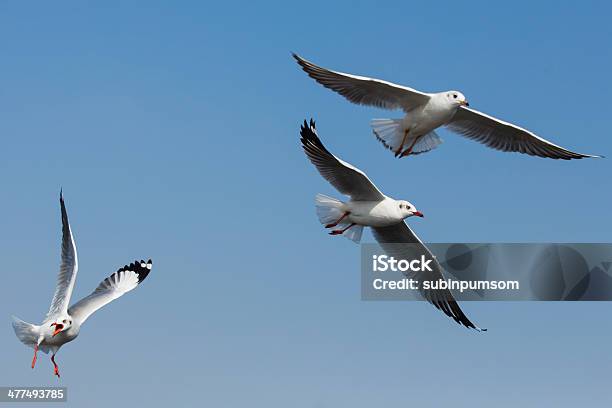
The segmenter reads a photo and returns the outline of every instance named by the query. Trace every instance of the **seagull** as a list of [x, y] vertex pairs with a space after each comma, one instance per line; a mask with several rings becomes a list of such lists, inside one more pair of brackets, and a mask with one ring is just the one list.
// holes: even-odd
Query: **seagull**
[[[309, 125], [305, 120], [300, 132], [302, 147], [308, 158], [326, 180], [341, 193], [351, 197], [347, 203], [318, 193], [315, 200], [319, 220], [329, 231], [329, 235], [342, 235], [357, 243], [360, 241], [364, 227], [370, 227], [375, 238], [388, 255], [399, 259], [414, 259], [418, 256], [423, 255], [432, 260], [431, 271], [417, 272], [412, 278], [419, 282], [443, 279], [442, 268], [434, 256], [403, 220], [414, 216], [421, 217], [425, 216], [411, 203], [404, 200], [396, 200], [385, 195], [377, 188], [364, 172], [330, 153], [322, 143], [318, 136], [313, 119]], [[425, 289], [420, 284], [420, 293], [429, 302], [461, 325], [480, 331], [487, 331], [474, 325], [463, 312], [449, 290]]]
[[550, 142], [523, 128], [470, 108], [466, 98], [462, 93], [454, 90], [436, 93], [426, 93], [408, 87], [377, 79], [343, 73], [326, 69], [293, 54], [297, 62], [308, 75], [324, 86], [340, 94], [353, 103], [387, 109], [401, 109], [406, 113], [403, 119], [373, 119], [371, 123], [374, 135], [382, 144], [400, 158], [424, 153], [434, 149], [443, 142], [436, 132], [437, 127], [445, 126], [450, 130], [494, 149], [509, 152], [517, 152], [540, 157], [564, 160], [603, 157], [573, 152]]
[[61, 263], [56, 288], [50, 308], [45, 319], [41, 325], [36, 325], [25, 322], [13, 316], [13, 327], [16, 335], [22, 343], [34, 349], [34, 354], [31, 365], [33, 370], [36, 363], [38, 349], [46, 353], [52, 352], [51, 361], [54, 367], [54, 374], [59, 378], [59, 368], [55, 360], [55, 356], [61, 346], [73, 340], [78, 336], [81, 327], [88, 317], [100, 308], [135, 288], [147, 277], [152, 267], [152, 261], [136, 261], [119, 269], [110, 276], [103, 280], [93, 292], [68, 308], [78, 269], [78, 261], [76, 247], [69, 223], [62, 193], [60, 193], [62, 228]]

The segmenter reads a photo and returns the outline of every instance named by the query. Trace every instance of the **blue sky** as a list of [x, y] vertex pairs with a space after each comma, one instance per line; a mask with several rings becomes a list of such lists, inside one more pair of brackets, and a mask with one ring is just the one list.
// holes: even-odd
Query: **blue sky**
[[10, 326], [10, 314], [38, 324], [48, 309], [59, 261], [60, 222], [58, 196], [62, 186], [81, 260], [75, 299], [87, 294], [105, 277], [132, 259], [153, 258], [154, 270], [142, 286], [102, 310], [87, 322], [78, 338], [58, 352], [62, 385], [69, 387], [69, 406], [106, 407], [110, 405], [256, 407], [401, 407], [417, 404], [424, 407], [490, 405], [502, 407], [577, 406], [589, 401], [610, 405], [609, 381], [611, 324], [610, 303], [463, 303], [464, 310], [474, 322], [490, 330], [485, 335], [462, 329], [426, 303], [364, 302], [360, 300], [359, 247], [344, 239], [328, 237], [316, 219], [312, 197], [318, 192], [337, 196], [302, 155], [297, 135], [301, 120], [315, 116], [322, 139], [333, 152], [364, 170], [388, 195], [412, 201], [427, 217], [409, 223], [428, 242], [609, 242], [612, 221], [609, 214], [611, 159], [562, 162], [497, 152], [442, 130], [444, 144], [433, 153], [397, 161], [372, 138], [368, 124], [372, 117], [397, 117], [401, 114], [352, 105], [308, 79], [289, 56], [292, 51], [327, 67], [386, 79], [427, 91], [459, 89], [475, 108], [524, 126], [574, 151], [612, 156], [608, 119], [611, 106], [609, 4], [453, 2], [433, 5], [400, 3], [330, 2], [243, 4], [232, 2], [106, 2], [31, 4], [0, 2], [0, 135], [3, 284], [0, 290], [0, 307], [6, 323], [0, 333], [3, 358], [0, 385], [58, 385], [46, 356], [30, 371], [31, 350], [18, 343]]

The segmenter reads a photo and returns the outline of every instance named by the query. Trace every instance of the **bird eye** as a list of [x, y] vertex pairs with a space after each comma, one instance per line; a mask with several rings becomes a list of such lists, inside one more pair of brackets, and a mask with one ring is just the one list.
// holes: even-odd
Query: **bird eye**
[[455, 98], [456, 100], [457, 96], [456, 93], [455, 95], [454, 93], [453, 98]]
[[62, 321], [65, 325], [67, 322], [67, 320], [65, 319]]

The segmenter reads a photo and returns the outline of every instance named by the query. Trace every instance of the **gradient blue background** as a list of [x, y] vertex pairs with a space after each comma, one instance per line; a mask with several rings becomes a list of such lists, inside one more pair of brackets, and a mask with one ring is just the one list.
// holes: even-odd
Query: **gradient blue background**
[[[575, 407], [588, 401], [601, 406], [612, 403], [609, 382], [612, 330], [610, 303], [463, 303], [463, 309], [475, 323], [490, 329], [485, 335], [461, 328], [426, 303], [361, 302], [358, 246], [345, 239], [328, 237], [314, 215], [313, 196], [318, 192], [337, 195], [302, 155], [297, 135], [301, 120], [314, 115], [322, 138], [333, 152], [365, 170], [389, 196], [411, 200], [427, 216], [409, 223], [426, 242], [610, 242], [611, 159], [562, 162], [497, 152], [442, 130], [445, 143], [433, 153], [397, 161], [372, 138], [368, 123], [372, 117], [398, 117], [402, 113], [355, 106], [306, 77], [289, 55], [292, 50], [329, 68], [379, 77], [428, 91], [463, 90], [474, 107], [525, 126], [563, 146], [581, 152], [612, 155], [609, 122], [612, 97], [609, 5], [605, 3], [513, 2], [506, 5], [460, 1], [426, 4], [313, 1], [297, 3], [241, 4], [237, 2], [114, 2], [0, 3], [0, 165], [2, 229], [1, 350], [0, 385], [68, 385], [70, 406], [105, 407], [113, 406], [324, 407], [420, 406]], [[74, 297], [79, 299], [120, 266], [137, 258], [153, 257], [155, 269], [142, 286], [100, 311], [86, 323], [78, 339], [58, 352], [62, 381], [54, 379], [48, 357], [43, 355], [34, 371], [29, 368], [32, 352], [17, 341], [10, 325], [10, 314], [39, 324], [49, 306], [59, 262], [60, 226], [58, 195], [63, 186], [81, 265]]]

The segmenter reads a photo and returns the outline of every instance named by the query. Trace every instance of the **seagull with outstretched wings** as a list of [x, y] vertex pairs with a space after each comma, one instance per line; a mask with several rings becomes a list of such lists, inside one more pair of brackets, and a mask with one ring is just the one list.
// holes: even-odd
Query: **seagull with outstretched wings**
[[[304, 152], [322, 176], [340, 192], [351, 198], [345, 202], [320, 194], [316, 196], [317, 214], [321, 223], [330, 230], [330, 235], [343, 235], [355, 242], [360, 241], [364, 227], [370, 227], [375, 238], [386, 252], [398, 260], [409, 260], [424, 255], [431, 260], [431, 271], [426, 270], [407, 276], [420, 283], [426, 281], [434, 282], [443, 279], [442, 268], [430, 251], [403, 220], [413, 216], [424, 217], [410, 201], [396, 200], [385, 195], [377, 188], [364, 172], [331, 154], [318, 137], [314, 121], [304, 121], [301, 130], [301, 141]], [[435, 289], [427, 289], [421, 283], [419, 287], [424, 298], [457, 322], [465, 327], [484, 331], [473, 324], [463, 312], [449, 290]]]
[[35, 367], [38, 349], [47, 354], [50, 350], [52, 354], [51, 360], [54, 366], [54, 374], [59, 377], [59, 370], [55, 360], [55, 355], [62, 345], [75, 339], [78, 335], [82, 325], [90, 315], [105, 305], [137, 287], [148, 275], [152, 267], [152, 261], [136, 261], [120, 268], [114, 273], [102, 281], [92, 293], [69, 307], [69, 304], [75, 283], [78, 269], [78, 261], [76, 248], [62, 194], [60, 194], [62, 229], [61, 263], [56, 288], [50, 308], [45, 319], [41, 325], [34, 325], [13, 317], [13, 328], [20, 341], [34, 350], [31, 368]]
[[374, 134], [378, 140], [398, 157], [421, 154], [432, 150], [441, 144], [442, 140], [435, 131], [445, 125], [449, 130], [481, 143], [491, 148], [506, 152], [517, 152], [547, 158], [568, 160], [603, 156], [598, 156], [573, 152], [540, 137], [526, 129], [470, 108], [465, 96], [459, 91], [448, 91], [436, 93], [428, 93], [404, 86], [381, 80], [334, 71], [324, 68], [293, 54], [297, 62], [308, 75], [322, 85], [338, 93], [355, 104], [367, 105], [390, 110], [401, 109], [406, 113], [402, 119], [374, 119], [371, 123]]

